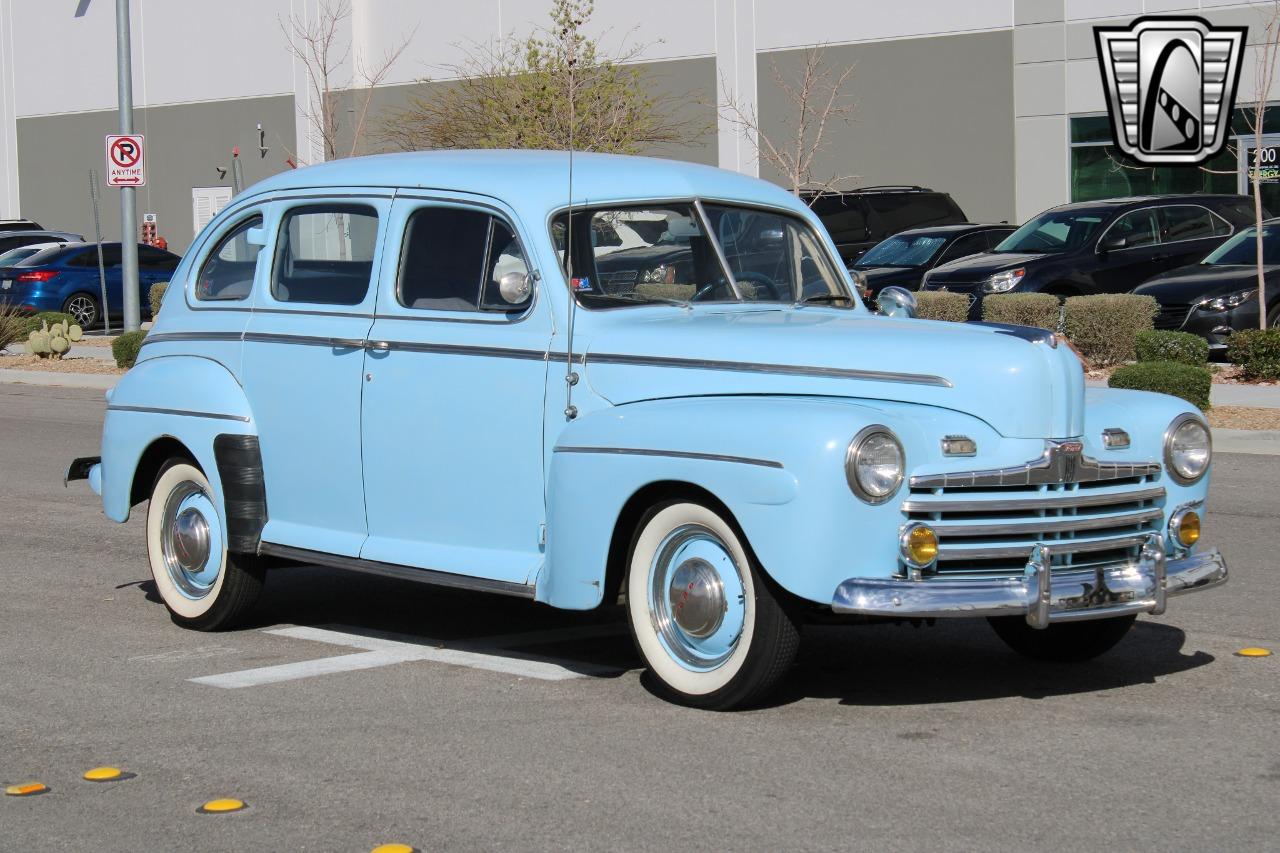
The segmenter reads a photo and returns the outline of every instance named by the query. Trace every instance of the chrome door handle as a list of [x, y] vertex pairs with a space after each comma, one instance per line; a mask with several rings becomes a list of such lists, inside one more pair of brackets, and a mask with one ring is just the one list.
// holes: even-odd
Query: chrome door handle
[[387, 341], [365, 341], [364, 346], [366, 349], [376, 351], [389, 351], [391, 348], [391, 343]]
[[330, 338], [329, 343], [333, 348], [342, 349], [361, 349], [365, 347], [366, 343], [363, 339], [335, 338]]

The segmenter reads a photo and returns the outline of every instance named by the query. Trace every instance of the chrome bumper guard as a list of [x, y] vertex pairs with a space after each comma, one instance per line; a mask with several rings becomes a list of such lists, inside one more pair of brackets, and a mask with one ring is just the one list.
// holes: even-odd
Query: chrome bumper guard
[[1031, 628], [1047, 628], [1051, 623], [1092, 619], [1139, 613], [1163, 614], [1168, 596], [1209, 588], [1225, 583], [1229, 575], [1225, 561], [1216, 548], [1174, 559], [1167, 559], [1162, 535], [1152, 534], [1145, 542], [1136, 561], [1083, 570], [1061, 569], [1051, 572], [1050, 545], [1035, 545], [1021, 577], [985, 578], [876, 579], [850, 578], [836, 588], [832, 606], [834, 612], [900, 618], [928, 618], [1024, 615]]

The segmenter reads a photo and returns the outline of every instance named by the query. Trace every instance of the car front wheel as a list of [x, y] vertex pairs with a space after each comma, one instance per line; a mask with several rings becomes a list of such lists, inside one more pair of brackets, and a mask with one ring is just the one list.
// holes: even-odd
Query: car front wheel
[[153, 486], [146, 527], [148, 553], [155, 585], [174, 622], [184, 627], [206, 631], [220, 630], [234, 626], [253, 606], [261, 590], [263, 575], [250, 556], [232, 554], [227, 551], [225, 530], [214, 502], [208, 480], [199, 469], [183, 459], [172, 459], [162, 468]]
[[639, 523], [630, 551], [626, 584], [627, 609], [633, 637], [661, 692], [674, 701], [704, 709], [727, 710], [757, 702], [776, 686], [795, 658], [800, 639], [795, 625], [769, 589], [765, 578], [733, 526], [715, 511], [697, 502], [671, 501], [652, 508]]

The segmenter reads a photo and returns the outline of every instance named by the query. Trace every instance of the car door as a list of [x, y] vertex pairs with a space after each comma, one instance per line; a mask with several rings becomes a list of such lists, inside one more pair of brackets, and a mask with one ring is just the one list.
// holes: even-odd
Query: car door
[[268, 286], [257, 290], [244, 336], [243, 363], [244, 386], [258, 427], [266, 487], [269, 519], [262, 540], [308, 550], [356, 557], [366, 535], [360, 425], [365, 340], [371, 324], [382, 227], [390, 207], [389, 197], [352, 191], [352, 196], [278, 201], [264, 207], [264, 230], [271, 236]]
[[552, 329], [550, 305], [535, 298], [514, 216], [509, 210], [460, 198], [397, 198], [392, 211], [375, 319], [370, 335], [363, 403], [364, 488], [369, 534], [361, 555], [364, 559], [520, 584], [529, 583], [541, 564], [541, 533], [544, 520], [543, 415], [548, 350]]
[[144, 245], [138, 247], [140, 302], [144, 314], [150, 314], [150, 288], [155, 284], [169, 281], [180, 260], [177, 256], [154, 247]]
[[1224, 219], [1203, 206], [1191, 204], [1161, 206], [1159, 210], [1165, 259], [1162, 265], [1162, 271], [1197, 263], [1222, 242], [1233, 232], [1232, 226]]
[[[1092, 274], [1095, 287], [1100, 292], [1119, 293], [1128, 292], [1161, 270], [1165, 259], [1164, 248], [1161, 243], [1161, 229], [1157, 208], [1151, 207], [1131, 211], [1120, 216], [1103, 233], [1097, 245], [1099, 249], [1096, 253], [1097, 266]], [[1102, 248], [1115, 238], [1123, 239], [1123, 245], [1117, 248]]]

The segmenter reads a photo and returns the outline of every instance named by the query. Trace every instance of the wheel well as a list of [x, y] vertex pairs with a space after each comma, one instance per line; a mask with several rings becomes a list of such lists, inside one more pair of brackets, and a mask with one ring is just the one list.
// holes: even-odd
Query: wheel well
[[130, 506], [134, 506], [150, 498], [152, 488], [163, 464], [173, 458], [184, 458], [196, 467], [201, 468], [194, 456], [183, 444], [173, 437], [166, 436], [153, 441], [142, 454], [136, 467], [131, 487], [130, 498]]
[[659, 503], [673, 499], [692, 500], [703, 504], [721, 514], [734, 529], [753, 558], [750, 544], [733, 514], [725, 504], [709, 491], [692, 483], [680, 481], [660, 481], [646, 485], [633, 494], [620, 511], [613, 530], [607, 559], [602, 601], [603, 606], [611, 606], [622, 592], [627, 566], [627, 557], [637, 525], [647, 510]]

